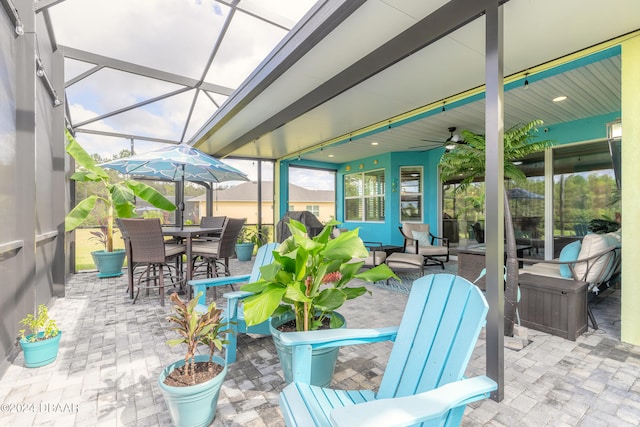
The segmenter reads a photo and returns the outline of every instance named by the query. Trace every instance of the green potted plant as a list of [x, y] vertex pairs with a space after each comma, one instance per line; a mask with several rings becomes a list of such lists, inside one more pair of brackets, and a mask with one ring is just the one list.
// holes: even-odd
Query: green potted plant
[[[462, 175], [464, 177], [454, 192], [458, 193], [463, 192], [476, 180], [484, 177], [486, 170], [486, 143], [485, 136], [464, 130], [461, 134], [463, 143], [459, 144], [455, 149], [445, 152], [440, 162], [440, 178], [444, 182]], [[542, 120], [535, 120], [528, 123], [514, 126], [504, 132], [503, 142], [504, 158], [504, 178], [521, 184], [526, 182], [526, 175], [513, 163], [530, 154], [542, 151], [551, 144], [551, 140], [534, 141], [537, 126], [543, 125]], [[507, 262], [507, 275], [504, 296], [505, 300], [504, 309], [504, 336], [513, 336], [514, 326], [516, 315], [518, 287], [518, 266], [515, 235], [507, 191], [505, 186], [504, 195], [504, 219]], [[480, 236], [476, 230], [475, 239], [484, 242], [484, 229]]]
[[68, 130], [66, 130], [67, 145], [66, 151], [82, 169], [74, 173], [70, 178], [78, 182], [99, 182], [103, 184], [105, 189], [105, 195], [93, 194], [78, 203], [67, 215], [65, 219], [65, 231], [70, 232], [84, 223], [89, 217], [92, 211], [97, 207], [99, 202], [106, 206], [107, 212], [105, 223], [101, 225], [101, 230], [93, 235], [105, 244], [105, 250], [91, 252], [99, 272], [98, 277], [121, 276], [125, 255], [124, 249], [113, 251], [114, 217], [130, 218], [136, 216], [134, 201], [135, 197], [145, 200], [154, 206], [167, 211], [175, 210], [176, 206], [155, 189], [146, 184], [128, 179], [121, 182], [112, 183], [109, 175], [103, 168], [99, 167], [91, 156], [78, 143]]
[[235, 249], [237, 258], [240, 261], [250, 261], [255, 248], [261, 246], [266, 241], [267, 237], [263, 231], [256, 228], [244, 226], [238, 236]]
[[[296, 331], [310, 331], [328, 327], [339, 328], [345, 326], [345, 319], [336, 312], [346, 301], [362, 295], [368, 290], [363, 286], [350, 287], [350, 282], [355, 278], [370, 282], [397, 277], [385, 263], [359, 273], [368, 252], [363, 242], [358, 236], [359, 229], [343, 232], [331, 239], [331, 231], [339, 222], [331, 220], [317, 236], [309, 239], [305, 225], [290, 218], [288, 225], [291, 234], [274, 253], [274, 263], [261, 267], [261, 280], [241, 286], [241, 290], [255, 293], [244, 300], [244, 316], [248, 326], [259, 324], [271, 317], [271, 330], [287, 382], [291, 381], [291, 349], [281, 345], [279, 341], [281, 330]], [[323, 386], [330, 384], [338, 352], [337, 348], [320, 350], [313, 354], [312, 384]]]
[[[172, 308], [173, 314], [167, 318], [174, 325], [173, 329], [178, 333], [179, 338], [167, 340], [167, 345], [172, 346], [186, 343], [186, 353], [184, 358], [169, 365], [162, 371], [157, 381], [175, 426], [207, 426], [214, 420], [220, 390], [227, 372], [227, 366], [223, 358], [213, 355], [216, 349], [221, 350], [226, 341], [221, 338], [228, 331], [223, 329], [227, 325], [221, 322], [221, 309], [216, 308], [215, 301], [210, 304], [205, 313], [199, 313], [196, 309], [197, 303], [203, 292], [199, 292], [194, 298], [187, 303], [183, 302], [176, 292], [169, 297], [174, 304]], [[209, 347], [209, 354], [195, 355], [196, 349], [201, 343]]]
[[29, 330], [29, 334], [25, 335], [26, 329], [20, 330], [21, 337], [19, 341], [24, 354], [25, 366], [31, 368], [44, 366], [53, 362], [56, 360], [62, 332], [58, 328], [55, 320], [50, 319], [46, 305], [42, 304], [37, 307], [37, 312], [35, 315], [30, 313], [19, 322]]

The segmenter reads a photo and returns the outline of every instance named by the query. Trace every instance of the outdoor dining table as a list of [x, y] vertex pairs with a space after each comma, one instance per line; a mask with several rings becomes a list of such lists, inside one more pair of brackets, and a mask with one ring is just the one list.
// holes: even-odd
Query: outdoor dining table
[[163, 236], [169, 236], [181, 238], [185, 240], [185, 249], [187, 261], [186, 281], [193, 279], [193, 265], [191, 261], [192, 253], [192, 245], [193, 237], [202, 236], [200, 235], [220, 234], [223, 228], [209, 228], [197, 226], [188, 226], [180, 227], [175, 226], [171, 227], [162, 227]]

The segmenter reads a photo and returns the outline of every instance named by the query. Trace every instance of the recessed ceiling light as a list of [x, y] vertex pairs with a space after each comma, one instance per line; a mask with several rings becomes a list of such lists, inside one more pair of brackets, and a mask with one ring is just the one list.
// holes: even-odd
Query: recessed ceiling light
[[334, 156], [334, 154], [329, 154], [328, 156], [329, 158], [333, 158]]
[[559, 102], [563, 101], [567, 99], [567, 96], [559, 96], [555, 98], [554, 97], [553, 102]]
[[375, 142], [373, 142], [370, 144], [376, 146], [379, 145], [379, 143], [374, 141]]

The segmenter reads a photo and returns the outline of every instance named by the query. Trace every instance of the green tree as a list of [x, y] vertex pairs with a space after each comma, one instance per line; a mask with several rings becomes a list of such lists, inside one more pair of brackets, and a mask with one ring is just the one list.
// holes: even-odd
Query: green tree
[[[445, 153], [440, 162], [441, 180], [445, 182], [461, 175], [465, 176], [454, 191], [463, 193], [474, 181], [484, 177], [486, 170], [486, 143], [485, 136], [468, 131], [462, 131], [463, 143], [452, 150]], [[526, 175], [512, 163], [530, 154], [539, 152], [550, 146], [551, 140], [534, 141], [536, 127], [542, 125], [542, 120], [535, 120], [523, 125], [517, 125], [504, 132], [503, 146], [504, 154], [504, 178], [513, 180], [517, 185], [526, 182]], [[505, 306], [504, 310], [505, 322], [504, 334], [512, 337], [517, 304], [518, 270], [515, 235], [506, 189], [504, 195], [504, 212], [507, 259], [507, 277], [505, 293]]]

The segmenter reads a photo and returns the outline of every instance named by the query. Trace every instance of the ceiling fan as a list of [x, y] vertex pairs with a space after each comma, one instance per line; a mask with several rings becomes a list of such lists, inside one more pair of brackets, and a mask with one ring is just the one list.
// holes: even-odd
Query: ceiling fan
[[450, 132], [450, 136], [444, 141], [440, 141], [424, 139], [420, 141], [435, 143], [440, 144], [437, 146], [417, 146], [409, 147], [409, 149], [413, 149], [424, 148], [428, 151], [432, 149], [438, 148], [444, 145], [447, 150], [452, 150], [455, 148], [456, 144], [460, 144], [464, 143], [464, 142], [459, 134], [455, 134], [456, 127], [449, 127], [448, 130]]

